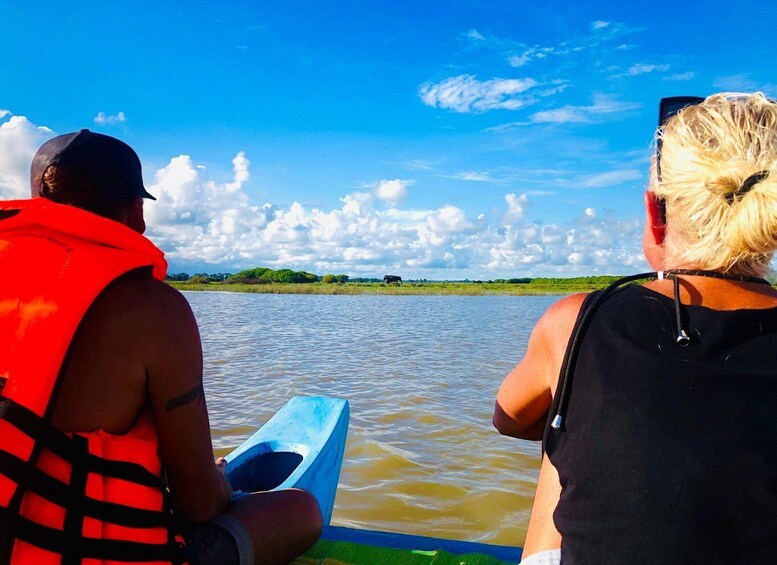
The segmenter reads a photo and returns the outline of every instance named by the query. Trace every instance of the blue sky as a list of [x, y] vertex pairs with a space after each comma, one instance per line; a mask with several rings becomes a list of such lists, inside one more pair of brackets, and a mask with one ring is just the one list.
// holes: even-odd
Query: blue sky
[[260, 265], [379, 277], [388, 272], [411, 278], [449, 279], [630, 273], [646, 267], [641, 257], [642, 200], [660, 96], [758, 90], [777, 96], [774, 33], [760, 31], [777, 16], [777, 6], [757, 2], [653, 3], [489, 1], [429, 2], [77, 2], [30, 2], [4, 6], [0, 24], [0, 198], [25, 196], [29, 163], [37, 146], [51, 136], [85, 127], [127, 140], [142, 157], [147, 188], [160, 199], [147, 205], [148, 236], [166, 252], [172, 271], [229, 271]]

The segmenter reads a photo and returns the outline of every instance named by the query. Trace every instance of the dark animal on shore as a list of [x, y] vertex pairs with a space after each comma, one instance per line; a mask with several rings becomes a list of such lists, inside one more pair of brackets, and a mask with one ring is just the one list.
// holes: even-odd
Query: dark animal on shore
[[385, 275], [383, 278], [383, 284], [385, 285], [395, 283], [401, 286], [402, 281], [401, 276], [391, 275]]

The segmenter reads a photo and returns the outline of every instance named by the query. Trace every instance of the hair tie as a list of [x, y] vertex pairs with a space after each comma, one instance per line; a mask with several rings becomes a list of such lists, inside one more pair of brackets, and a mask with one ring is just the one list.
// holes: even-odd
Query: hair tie
[[754, 185], [763, 180], [769, 175], [769, 171], [763, 170], [755, 173], [744, 179], [742, 183], [738, 189], [731, 193], [727, 193], [725, 197], [728, 204], [732, 204], [735, 197], [742, 197], [753, 188]]

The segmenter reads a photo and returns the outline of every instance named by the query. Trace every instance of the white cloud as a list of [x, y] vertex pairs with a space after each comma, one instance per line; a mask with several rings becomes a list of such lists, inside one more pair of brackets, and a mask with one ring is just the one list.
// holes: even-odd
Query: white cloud
[[53, 136], [53, 132], [49, 128], [37, 126], [23, 116], [13, 116], [9, 110], [3, 110], [0, 114], [0, 120], [10, 116], [8, 120], [0, 124], [0, 198], [7, 199], [27, 198], [30, 194], [29, 174], [31, 161], [36, 151], [45, 141]]
[[584, 123], [596, 121], [605, 115], [615, 115], [640, 108], [639, 104], [620, 101], [608, 96], [602, 95], [594, 95], [593, 104], [589, 106], [577, 106], [569, 105], [559, 108], [551, 110], [537, 112], [531, 115], [529, 120], [533, 123]]
[[655, 72], [664, 72], [670, 69], [670, 65], [642, 64], [633, 64], [628, 70], [626, 74], [629, 76], [635, 76]]
[[126, 117], [123, 111], [119, 111], [116, 115], [109, 115], [101, 111], [94, 117], [94, 123], [102, 125], [110, 125], [118, 123], [123, 123], [126, 121]]
[[372, 210], [372, 197], [370, 193], [362, 192], [348, 194], [340, 200], [345, 204], [342, 209], [345, 214], [358, 217], [368, 216]]
[[396, 204], [404, 200], [407, 195], [407, 187], [414, 182], [409, 180], [393, 179], [395, 180], [381, 180], [376, 186], [374, 190], [375, 195], [378, 199], [391, 204]]
[[695, 78], [695, 72], [691, 71], [688, 71], [683, 73], [676, 73], [665, 77], [661, 80], [670, 81], [686, 81]]
[[205, 179], [187, 155], [173, 158], [156, 176], [157, 182], [149, 188], [160, 200], [148, 205], [149, 234], [176, 265], [213, 264], [213, 270], [261, 265], [307, 269], [317, 273], [334, 271], [374, 276], [391, 269], [413, 276], [432, 278], [494, 278], [507, 274], [526, 275], [529, 270], [545, 272], [626, 272], [631, 264], [642, 267], [639, 240], [641, 221], [596, 216], [590, 208], [568, 224], [531, 224], [527, 219], [529, 200], [527, 195], [505, 194], [505, 207], [498, 219], [482, 214], [470, 219], [464, 209], [448, 204], [435, 209], [373, 209], [378, 197], [371, 192], [355, 192], [342, 197], [340, 206], [330, 210], [305, 207], [297, 201], [284, 208], [268, 203], [261, 206], [252, 206], [242, 188], [230, 191], [225, 186], [234, 182], [220, 183]]
[[772, 98], [777, 92], [777, 84], [771, 83], [759, 83], [752, 79], [746, 74], [739, 74], [725, 77], [716, 78], [713, 84], [716, 90], [726, 92], [742, 93], [757, 92], [761, 92]]
[[513, 193], [505, 195], [505, 201], [507, 204], [507, 210], [504, 215], [502, 221], [504, 225], [508, 226], [516, 223], [516, 222], [524, 217], [528, 204], [528, 197], [524, 194], [517, 196]]
[[[589, 31], [578, 35], [567, 36], [564, 40], [548, 45], [534, 45], [529, 47], [518, 44], [511, 46], [509, 42], [503, 39], [498, 41], [491, 37], [490, 43], [494, 45], [509, 49], [506, 54], [508, 64], [514, 67], [522, 67], [534, 61], [554, 57], [561, 57], [570, 56], [588, 51], [595, 51], [599, 53], [606, 53], [609, 43], [640, 30], [631, 28], [622, 23], [599, 20], [591, 22]], [[634, 48], [632, 44], [621, 43], [613, 48], [623, 50]]]
[[514, 121], [487, 128], [483, 131], [496, 132], [498, 133], [510, 131], [523, 126], [531, 125], [531, 122], [525, 121]]
[[233, 192], [240, 189], [244, 183], [250, 179], [250, 174], [248, 170], [249, 169], [250, 161], [245, 157], [245, 153], [241, 150], [232, 161], [234, 175], [234, 181], [225, 185], [226, 191]]
[[427, 218], [436, 213], [435, 209], [423, 209], [403, 210], [393, 207], [379, 213], [379, 217], [385, 221], [395, 222], [399, 225], [414, 229], [418, 224], [426, 222]]
[[622, 220], [607, 216], [599, 218], [588, 214], [593, 211], [589, 208], [577, 218], [565, 224], [519, 224], [507, 227], [498, 243], [489, 249], [489, 268], [498, 271], [522, 274], [532, 272], [540, 266], [544, 270], [569, 276], [573, 273], [610, 272], [626, 272], [644, 268], [645, 263], [638, 243], [642, 224], [638, 219]]
[[760, 90], [759, 84], [750, 78], [745, 74], [738, 74], [718, 78], [714, 80], [713, 85], [715, 88], [721, 91], [742, 92], [751, 92]]
[[[529, 63], [534, 55], [535, 57], [537, 53], [533, 48], [524, 52], [520, 55], [515, 55], [508, 57], [508, 63], [513, 67], [520, 67], [525, 65]], [[544, 53], [542, 56], [545, 57]]]
[[[635, 46], [624, 42], [624, 37], [643, 30], [613, 21], [596, 20], [591, 22], [588, 28], [572, 34], [566, 34], [564, 38], [545, 45], [529, 45], [507, 38], [484, 34], [474, 29], [461, 34], [460, 38], [469, 47], [493, 49], [503, 57], [511, 67], [523, 67], [533, 62], [554, 58], [571, 57], [583, 52], [594, 52], [598, 55], [607, 53], [610, 49], [623, 50], [631, 49]], [[588, 66], [588, 62], [579, 62]], [[568, 69], [558, 69], [564, 72]]]
[[576, 185], [583, 188], [595, 188], [615, 186], [623, 183], [629, 181], [637, 180], [642, 178], [642, 171], [634, 169], [627, 169], [623, 170], [610, 171], [587, 176], [580, 180]]
[[446, 205], [428, 216], [427, 219], [427, 224], [431, 232], [439, 239], [444, 236], [462, 232], [467, 230], [472, 227], [466, 218], [465, 212], [459, 208], [451, 205]]
[[510, 55], [507, 59], [508, 63], [513, 67], [522, 67], [534, 60], [540, 59], [544, 59], [551, 55], [566, 55], [574, 51], [578, 50], [578, 48], [570, 48], [567, 46], [559, 46], [543, 47], [536, 45], [523, 51], [519, 54]]
[[432, 162], [422, 159], [414, 159], [404, 164], [404, 167], [410, 170], [414, 170], [429, 171], [433, 170], [434, 166]]
[[[640, 63], [636, 64], [633, 64], [624, 72], [616, 74], [610, 76], [611, 79], [633, 77], [653, 73], [666, 72], [671, 68], [670, 65], [662, 64], [661, 65], [655, 64], [647, 64]], [[609, 66], [607, 69], [608, 71], [617, 69], [617, 66]]]
[[513, 40], [482, 33], [478, 30], [474, 28], [460, 34], [459, 39], [465, 46], [470, 47], [489, 49], [500, 51], [507, 49], [514, 49], [522, 44]]
[[474, 75], [460, 75], [443, 80], [438, 83], [426, 82], [419, 87], [419, 96], [426, 105], [461, 113], [472, 112], [484, 112], [497, 109], [515, 110], [526, 105], [528, 101], [519, 95], [538, 85], [537, 81], [532, 78], [511, 79], [495, 78], [480, 82]]
[[170, 160], [169, 164], [155, 173], [155, 181], [148, 189], [158, 200], [147, 204], [147, 216], [150, 223], [164, 225], [168, 224], [173, 225], [180, 223], [197, 223], [197, 215], [201, 212], [206, 199], [202, 197], [206, 188], [200, 179], [200, 174], [188, 155], [180, 155]]
[[569, 82], [560, 79], [558, 80], [551, 81], [551, 84], [554, 85], [544, 89], [537, 94], [541, 97], [545, 97], [554, 95], [560, 93], [569, 88], [570, 84]]
[[489, 172], [467, 171], [461, 171], [445, 177], [457, 180], [477, 182], [501, 182], [491, 177]]
[[584, 123], [590, 121], [590, 112], [589, 107], [575, 106], [568, 105], [561, 108], [550, 110], [537, 112], [530, 117], [532, 123]]
[[629, 102], [622, 102], [605, 95], [594, 95], [594, 100], [592, 105], [588, 106], [565, 106], [551, 110], [546, 110], [541, 112], [537, 112], [528, 117], [532, 123], [554, 123], [558, 124], [575, 123], [584, 123], [598, 121], [603, 115], [615, 115], [637, 109], [641, 105]]

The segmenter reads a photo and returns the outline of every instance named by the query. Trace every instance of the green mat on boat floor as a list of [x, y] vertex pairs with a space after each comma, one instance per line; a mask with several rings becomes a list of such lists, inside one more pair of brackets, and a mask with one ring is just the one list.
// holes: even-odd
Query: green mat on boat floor
[[406, 550], [385, 548], [340, 541], [319, 540], [316, 545], [301, 557], [294, 561], [294, 565], [477, 565], [508, 565], [508, 563], [487, 555], [473, 553], [458, 555], [439, 550], [435, 551]]

